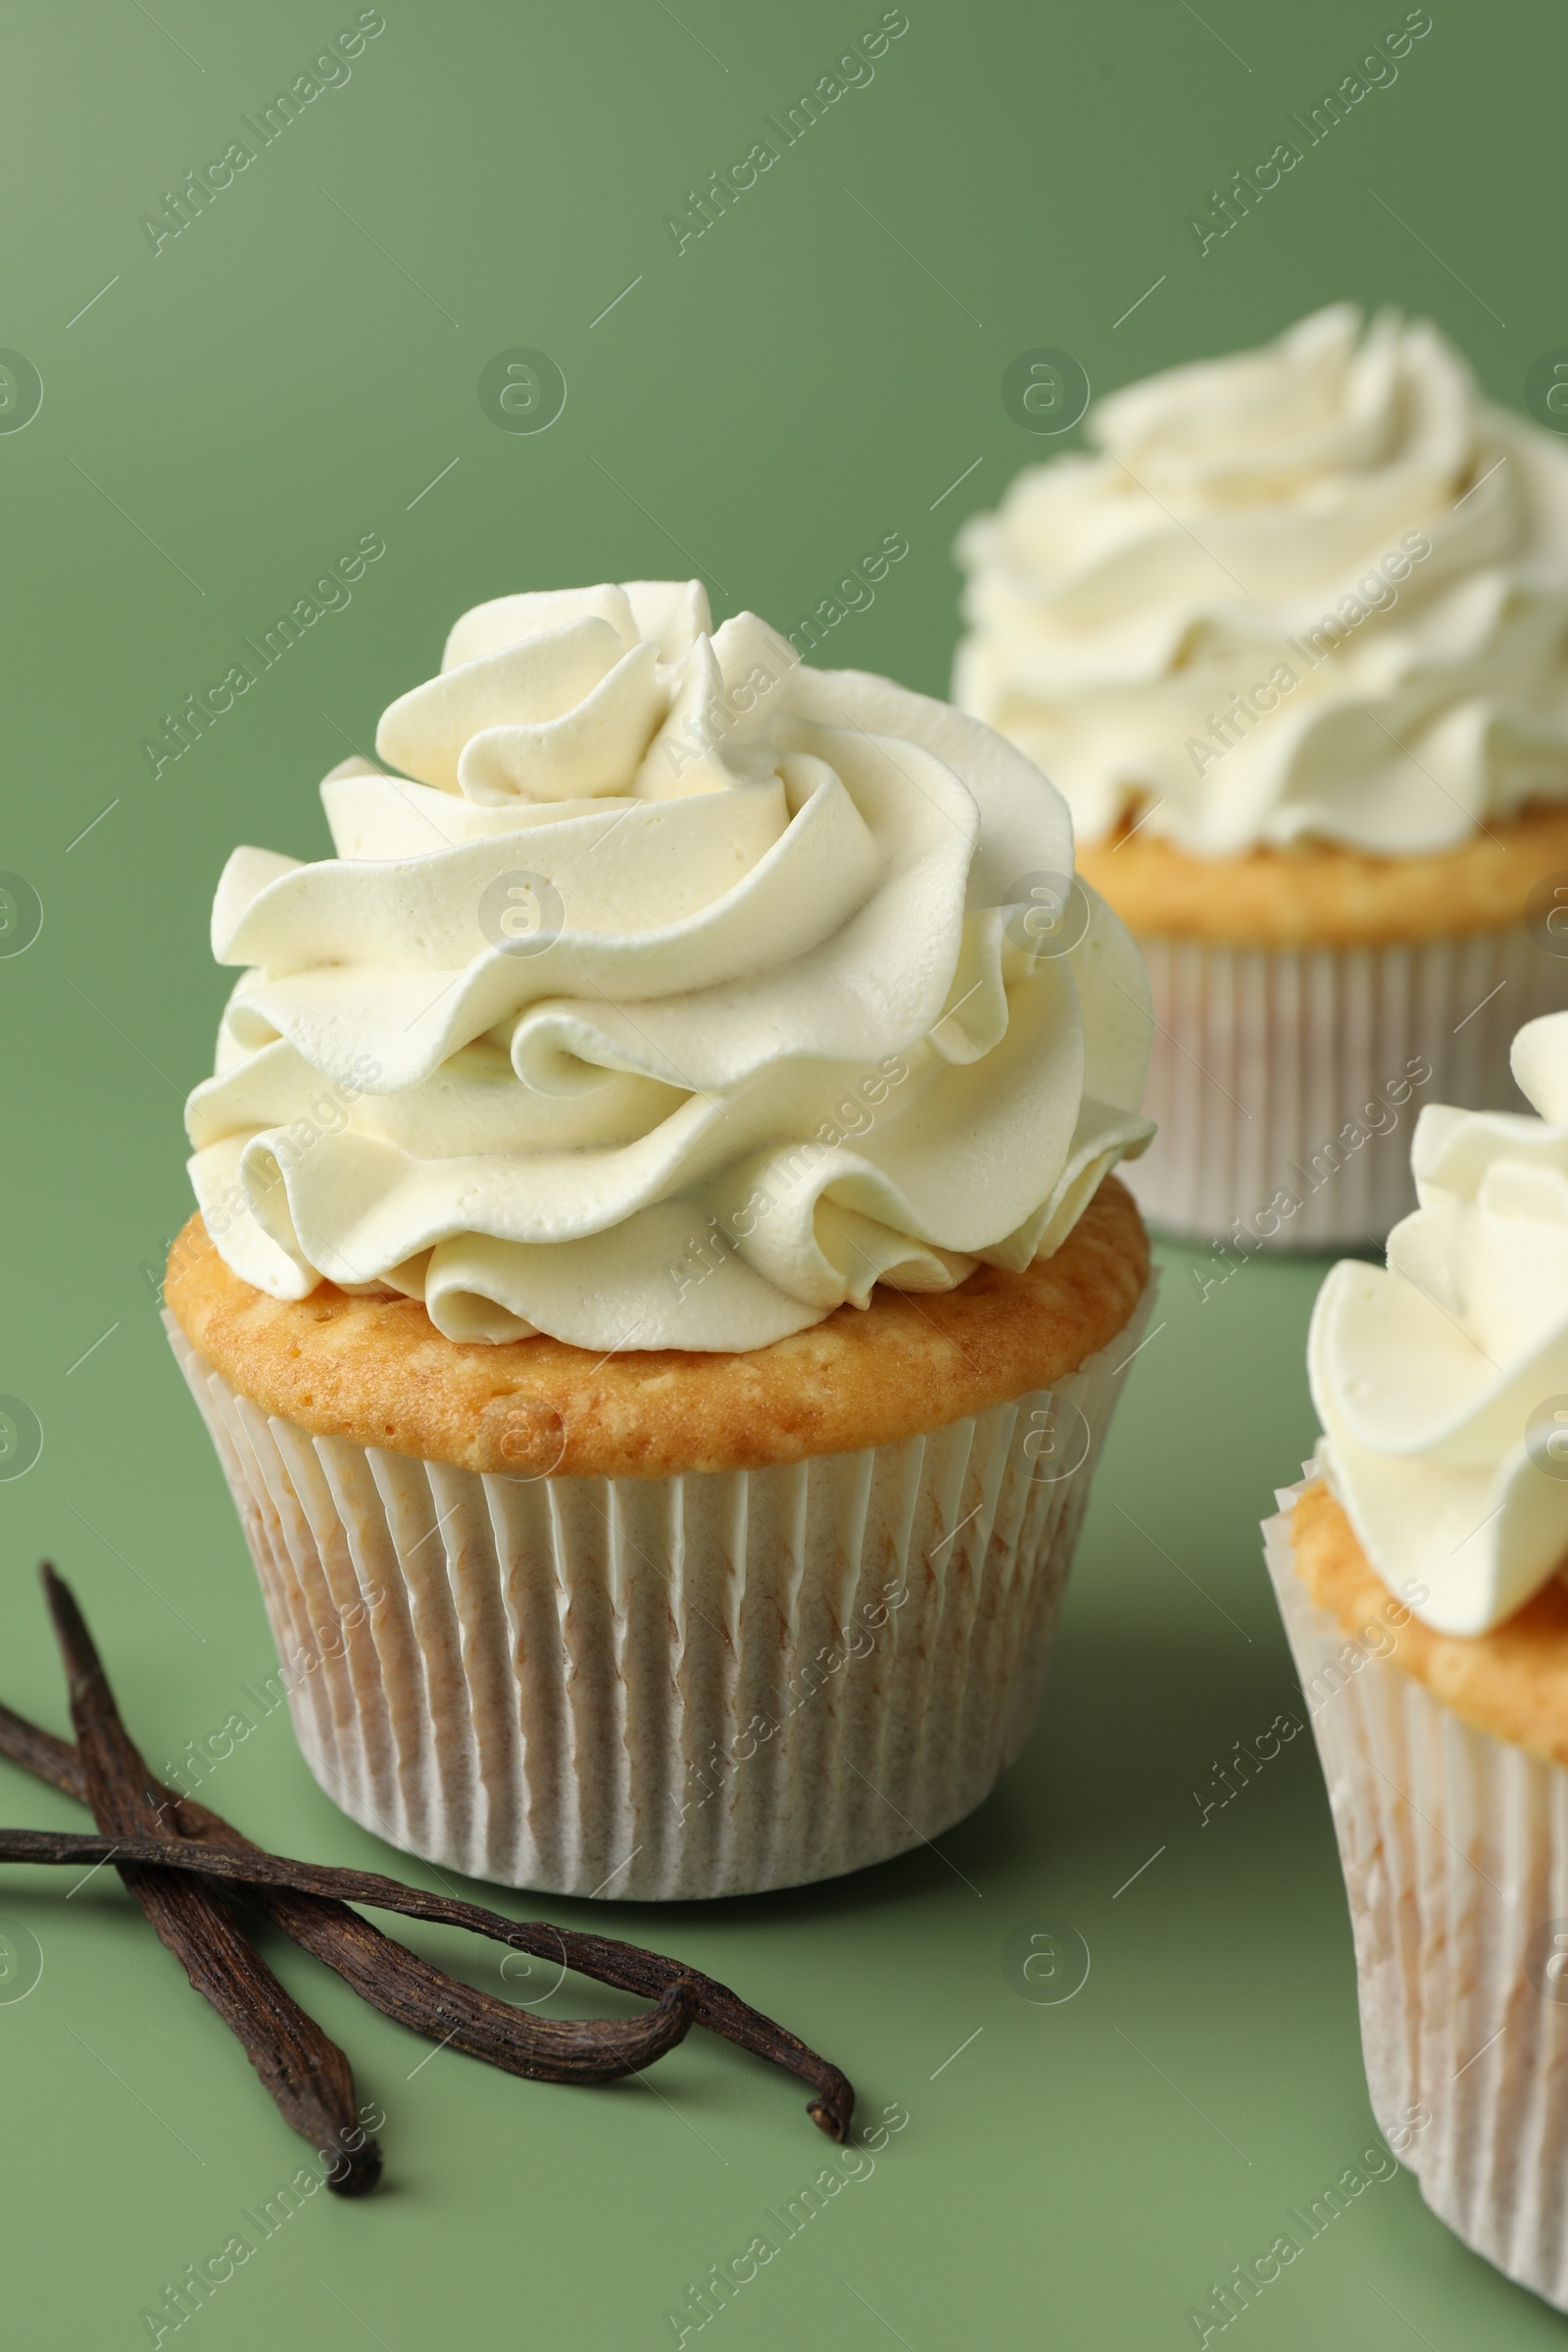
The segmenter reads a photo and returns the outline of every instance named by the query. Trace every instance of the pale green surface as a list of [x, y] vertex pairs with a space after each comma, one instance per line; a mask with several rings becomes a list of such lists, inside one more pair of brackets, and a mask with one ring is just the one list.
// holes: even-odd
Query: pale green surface
[[[749, 603], [786, 626], [888, 530], [912, 550], [829, 654], [941, 691], [955, 632], [951, 533], [1039, 448], [1002, 411], [1003, 368], [1039, 343], [1072, 349], [1101, 389], [1174, 359], [1241, 345], [1344, 293], [1431, 312], [1516, 405], [1530, 361], [1568, 338], [1542, 229], [1558, 219], [1559, 17], [1435, 5], [1435, 30], [1249, 223], [1200, 262], [1183, 219], [1403, 13], [1321, 8], [920, 6], [876, 74], [678, 261], [660, 218], [877, 16], [813, 1], [765, 14], [696, 1], [571, 13], [397, 7], [353, 73], [156, 260], [136, 217], [308, 60], [335, 20], [299, 4], [239, 12], [100, 3], [13, 27], [1, 158], [13, 234], [1, 334], [43, 372], [42, 413], [1, 445], [13, 711], [1, 858], [43, 895], [43, 936], [0, 972], [10, 1178], [0, 1389], [26, 1397], [47, 1431], [39, 1466], [0, 1492], [0, 1691], [56, 1726], [64, 1700], [31, 1572], [46, 1547], [78, 1583], [152, 1759], [176, 1758], [270, 1662], [264, 1615], [209, 1446], [164, 1348], [143, 1268], [185, 1213], [178, 1097], [207, 1068], [223, 981], [206, 959], [211, 884], [237, 839], [310, 856], [324, 846], [314, 783], [430, 664], [456, 612], [503, 589], [685, 569], [716, 565], [721, 612]], [[1020, 1767], [944, 1848], [799, 1897], [607, 1917], [731, 1981], [843, 2061], [874, 2113], [903, 2101], [909, 2127], [714, 2323], [721, 2344], [1177, 2346], [1188, 2306], [1367, 2143], [1348, 1930], [1319, 1773], [1304, 1739], [1204, 1829], [1193, 1794], [1291, 1698], [1290, 1668], [1258, 1556], [1257, 1522], [1312, 1440], [1300, 1350], [1317, 1266], [1250, 1267], [1202, 1306], [1178, 1264], [1105, 1461], [1040, 1727]], [[792, 2085], [697, 2037], [642, 2084], [593, 2094], [518, 2083], [399, 2034], [303, 1957], [279, 1961], [387, 2108], [388, 2188], [358, 2208], [315, 2199], [183, 2332], [209, 2347], [466, 2341], [626, 2349], [669, 2340], [662, 2314], [830, 2156]], [[297, 2151], [234, 2050], [112, 1883], [11, 1873], [0, 1905], [41, 1940], [43, 1982], [0, 2016], [6, 2340], [51, 2349], [145, 2342], [137, 2314], [290, 2175]], [[1563, 2324], [1462, 2251], [1403, 2179], [1371, 2190], [1246, 2316], [1249, 2347], [1547, 2346]], [[383, 532], [388, 556], [193, 754], [151, 783], [137, 739], [364, 529]], [[318, 1858], [400, 1865], [319, 1794], [276, 1717], [215, 1777], [213, 1798], [254, 1836]], [[483, 364], [513, 345], [543, 346], [568, 376], [565, 415], [539, 439], [495, 431], [474, 395]], [[1003, 1977], [1009, 1936], [1044, 1913], [1072, 1922], [1093, 1949], [1089, 1984], [1061, 2009], [1029, 2007]], [[1, 1769], [7, 1819], [80, 1824], [77, 1809]]]

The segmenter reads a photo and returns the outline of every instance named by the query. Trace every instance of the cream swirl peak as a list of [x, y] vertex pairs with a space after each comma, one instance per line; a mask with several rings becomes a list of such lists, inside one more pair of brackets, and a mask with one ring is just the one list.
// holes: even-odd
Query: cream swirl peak
[[310, 864], [255, 848], [236, 851], [220, 881], [212, 924], [217, 959], [245, 966], [221, 1021], [216, 1076], [190, 1097], [191, 1174], [206, 1222], [228, 1266], [274, 1298], [305, 1298], [321, 1279], [416, 1297], [453, 1340], [503, 1342], [544, 1333], [588, 1348], [753, 1349], [869, 1297], [876, 1282], [917, 1292], [952, 1289], [982, 1261], [1015, 1269], [1060, 1246], [1105, 1172], [1152, 1132], [1138, 1110], [1152, 1032], [1143, 965], [1115, 916], [1072, 880], [1071, 825], [1062, 800], [1012, 746], [945, 706], [864, 673], [812, 671], [753, 613], [713, 629], [695, 581], [511, 596], [474, 609], [451, 632], [440, 675], [391, 705], [376, 735], [384, 771], [353, 760], [320, 787], [336, 858]]
[[1317, 1299], [1308, 1347], [1312, 1395], [1324, 1431], [1317, 1462], [1377, 1572], [1396, 1591], [1413, 1577], [1430, 1590], [1416, 1613], [1443, 1633], [1479, 1635], [1514, 1613], [1568, 1558], [1568, 1012], [1530, 1021], [1513, 1041], [1513, 1075], [1541, 1115], [1425, 1107], [1412, 1140], [1419, 1207], [1390, 1235], [1387, 1271], [1349, 1260], [1334, 1267]]
[[958, 541], [971, 632], [956, 657], [956, 700], [1017, 743], [1066, 794], [1081, 838], [1102, 839], [1133, 816], [1191, 855], [1218, 857], [1313, 838], [1389, 856], [1440, 852], [1531, 799], [1568, 796], [1568, 449], [1550, 432], [1479, 399], [1464, 362], [1431, 325], [1380, 314], [1366, 329], [1351, 306], [1310, 316], [1265, 349], [1174, 369], [1108, 396], [1090, 415], [1098, 455], [1068, 455], [1019, 475], [996, 514], [971, 519]]

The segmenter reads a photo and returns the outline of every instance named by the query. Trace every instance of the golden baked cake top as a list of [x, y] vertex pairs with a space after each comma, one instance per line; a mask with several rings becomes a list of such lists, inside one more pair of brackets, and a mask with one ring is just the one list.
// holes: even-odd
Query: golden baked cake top
[[814, 1326], [744, 1354], [631, 1349], [601, 1356], [544, 1336], [503, 1345], [457, 1343], [439, 1334], [416, 1299], [351, 1297], [326, 1283], [299, 1301], [276, 1301], [233, 1274], [194, 1216], [173, 1243], [164, 1294], [170, 1310], [193, 1347], [249, 1399], [310, 1432], [484, 1472], [514, 1475], [643, 1476], [759, 1467], [895, 1443], [1057, 1383], [1124, 1327], [1149, 1277], [1149, 1242], [1129, 1194], [1107, 1177], [1059, 1250], [1015, 1273], [984, 1265], [952, 1292], [916, 1298], [879, 1286], [866, 1309], [845, 1305]]
[[1407, 857], [1383, 857], [1329, 843], [1254, 849], [1229, 858], [1200, 858], [1141, 830], [1075, 847], [1078, 871], [1140, 936], [1198, 937], [1221, 945], [1289, 948], [1373, 946], [1448, 938], [1512, 927], [1525, 921], [1533, 893], [1547, 877], [1568, 872], [1568, 805], [1538, 804], [1509, 818], [1495, 818], [1457, 848]]
[[[1426, 1686], [1438, 1699], [1480, 1730], [1554, 1764], [1568, 1767], [1568, 1590], [1554, 1578], [1507, 1621], [1477, 1637], [1436, 1633], [1402, 1603], [1372, 1568], [1339, 1501], [1317, 1481], [1298, 1499], [1290, 1520], [1296, 1562], [1312, 1599], [1335, 1616], [1362, 1658], [1369, 1648]], [[1347, 1676], [1361, 1669], [1346, 1660]]]

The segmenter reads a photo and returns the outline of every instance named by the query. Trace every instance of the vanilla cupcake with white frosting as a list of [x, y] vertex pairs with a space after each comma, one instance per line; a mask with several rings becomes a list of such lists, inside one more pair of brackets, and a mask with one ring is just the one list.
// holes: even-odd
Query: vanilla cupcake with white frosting
[[1250, 1250], [1381, 1236], [1411, 1201], [1401, 1149], [1364, 1152], [1342, 1132], [1392, 1076], [1425, 1065], [1421, 1086], [1492, 1108], [1518, 1104], [1503, 1071], [1505, 1040], [1524, 1019], [1568, 1003], [1568, 966], [1545, 923], [1568, 877], [1568, 451], [1556, 436], [1480, 398], [1465, 364], [1433, 326], [1339, 306], [1310, 317], [1263, 350], [1177, 368], [1108, 396], [1090, 416], [1094, 452], [1029, 469], [960, 538], [970, 630], [956, 657], [956, 699], [1021, 746], [1058, 785], [1074, 813], [1080, 869], [1127, 918], [1150, 959], [1158, 1026], [1150, 1102], [1162, 1138], [1135, 1180], [1148, 1209], [1173, 1229]]
[[439, 674], [389, 707], [371, 763], [351, 760], [321, 786], [335, 857], [237, 851], [216, 894], [213, 952], [241, 970], [221, 1022], [216, 1072], [188, 1104], [199, 1216], [174, 1248], [167, 1293], [176, 1342], [229, 1471], [282, 1650], [337, 1660], [291, 1692], [303, 1745], [324, 1784], [359, 1818], [432, 1859], [518, 1884], [625, 1896], [734, 1891], [831, 1874], [931, 1835], [976, 1804], [1028, 1730], [1091, 1465], [1147, 1296], [1148, 1246], [1111, 1167], [1150, 1138], [1139, 1104], [1152, 1029], [1143, 966], [1119, 920], [1074, 878], [1068, 811], [1028, 760], [985, 726], [875, 677], [811, 671], [754, 614], [713, 627], [699, 584], [640, 583], [498, 599], [456, 624]]
[[1558, 2086], [1568, 2066], [1568, 1012], [1535, 1020], [1513, 1041], [1513, 1074], [1539, 1115], [1426, 1108], [1412, 1152], [1420, 1207], [1390, 1236], [1387, 1270], [1348, 1260], [1330, 1273], [1317, 1301], [1308, 1350], [1312, 1393], [1324, 1432], [1304, 1484], [1281, 1494], [1282, 1515], [1265, 1528], [1267, 1555], [1325, 1767], [1355, 1933], [1364, 2053], [1375, 2113], [1435, 2209], [1477, 2252], [1568, 2310], [1568, 2250], [1560, 2221], [1568, 2112]]

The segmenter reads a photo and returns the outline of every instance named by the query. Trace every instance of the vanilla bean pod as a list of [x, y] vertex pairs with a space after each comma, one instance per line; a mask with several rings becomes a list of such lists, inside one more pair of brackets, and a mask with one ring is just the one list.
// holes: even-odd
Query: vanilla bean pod
[[553, 1958], [552, 1944], [564, 1947], [569, 1967], [634, 1991], [656, 1991], [670, 1974], [694, 1995], [694, 2012], [701, 2022], [708, 2008], [718, 2031], [766, 2056], [779, 2041], [792, 2042], [791, 2069], [816, 2083], [819, 2097], [808, 2105], [812, 2118], [837, 2140], [848, 2138], [854, 2094], [844, 2077], [718, 1984], [658, 1955], [612, 1940], [513, 1920], [465, 1901], [410, 1887], [379, 1874], [317, 1865], [261, 1851], [190, 1840], [141, 1837], [115, 1842], [100, 1835], [0, 1830], [0, 1862], [96, 1863], [117, 1851], [131, 1862], [197, 1873], [243, 1887], [285, 1886], [304, 1893], [372, 1906], [435, 1924], [464, 1928], [514, 1948]]
[[[446, 1975], [341, 1903], [277, 1886], [237, 1888], [249, 1905], [342, 1977], [364, 1999], [399, 2025], [525, 2079], [593, 2084], [647, 2066], [682, 2039], [693, 2013], [674, 1970], [653, 2016], [630, 2021], [538, 2021], [514, 2005]], [[0, 1753], [66, 1794], [86, 1799], [76, 1749], [0, 1703]], [[246, 1854], [263, 1852], [215, 1812], [152, 1783], [159, 1809], [186, 1839], [216, 1843]]]
[[[370, 2005], [441, 2045], [460, 2048], [525, 2079], [593, 2084], [619, 2078], [653, 2063], [683, 2038], [693, 2019], [693, 2002], [676, 1970], [655, 1991], [653, 2013], [631, 2020], [544, 2020], [443, 1974], [341, 1903], [279, 1885], [234, 1887], [234, 1892], [346, 1980]], [[79, 1750], [0, 1704], [0, 1753], [75, 1798], [87, 1802], [86, 1781]], [[145, 1784], [156, 1816], [155, 1835], [168, 1827], [192, 1843], [218, 1843], [238, 1852], [263, 1854], [220, 1816], [149, 1779]]]
[[[359, 2128], [353, 2073], [343, 2052], [290, 1996], [242, 1933], [229, 1905], [209, 1884], [117, 1860], [118, 1873], [161, 1939], [181, 1962], [190, 1981], [239, 2039], [260, 2078], [290, 2127], [331, 2161], [327, 2184], [342, 2194], [359, 2194], [372, 2186], [380, 2171], [380, 2152]], [[69, 1589], [46, 1564], [41, 1573], [67, 1671], [85, 1798], [112, 1844], [106, 1859], [114, 1859], [125, 1839], [165, 1829], [148, 1787], [148, 1770], [119, 1715], [103, 1667]]]
[[[398, 2022], [513, 2072], [531, 2074], [537, 2070], [514, 2054], [514, 2036], [523, 2020], [516, 2009], [439, 1972], [338, 1900], [255, 1883], [244, 1889], [245, 1901], [265, 1911], [292, 1938], [333, 1968], [368, 2001]], [[827, 2135], [841, 2143], [850, 2137], [855, 2090], [840, 2070], [719, 1983], [667, 1958], [611, 1938], [530, 1923], [507, 1922], [508, 1941], [623, 1990], [655, 1998], [681, 1984], [690, 1987], [697, 2023], [805, 2082], [814, 2092], [807, 2111]], [[0, 1703], [0, 1754], [74, 1798], [84, 1794], [77, 1755], [70, 1745]], [[220, 1816], [196, 1800], [154, 1788], [184, 1835], [194, 1842], [221, 1844], [239, 1857], [261, 1852]]]
[[46, 1563], [40, 1571], [66, 1668], [83, 1790], [122, 1881], [164, 1944], [182, 1964], [190, 1982], [236, 2035], [286, 2122], [329, 2162], [327, 2186], [343, 2196], [366, 2193], [382, 2171], [379, 2146], [360, 2129], [354, 2076], [345, 2054], [292, 1997], [247, 1939], [228, 1905], [208, 1883], [122, 1860], [124, 1840], [164, 1831], [146, 1766], [122, 1723], [94, 1644], [69, 1587]]

